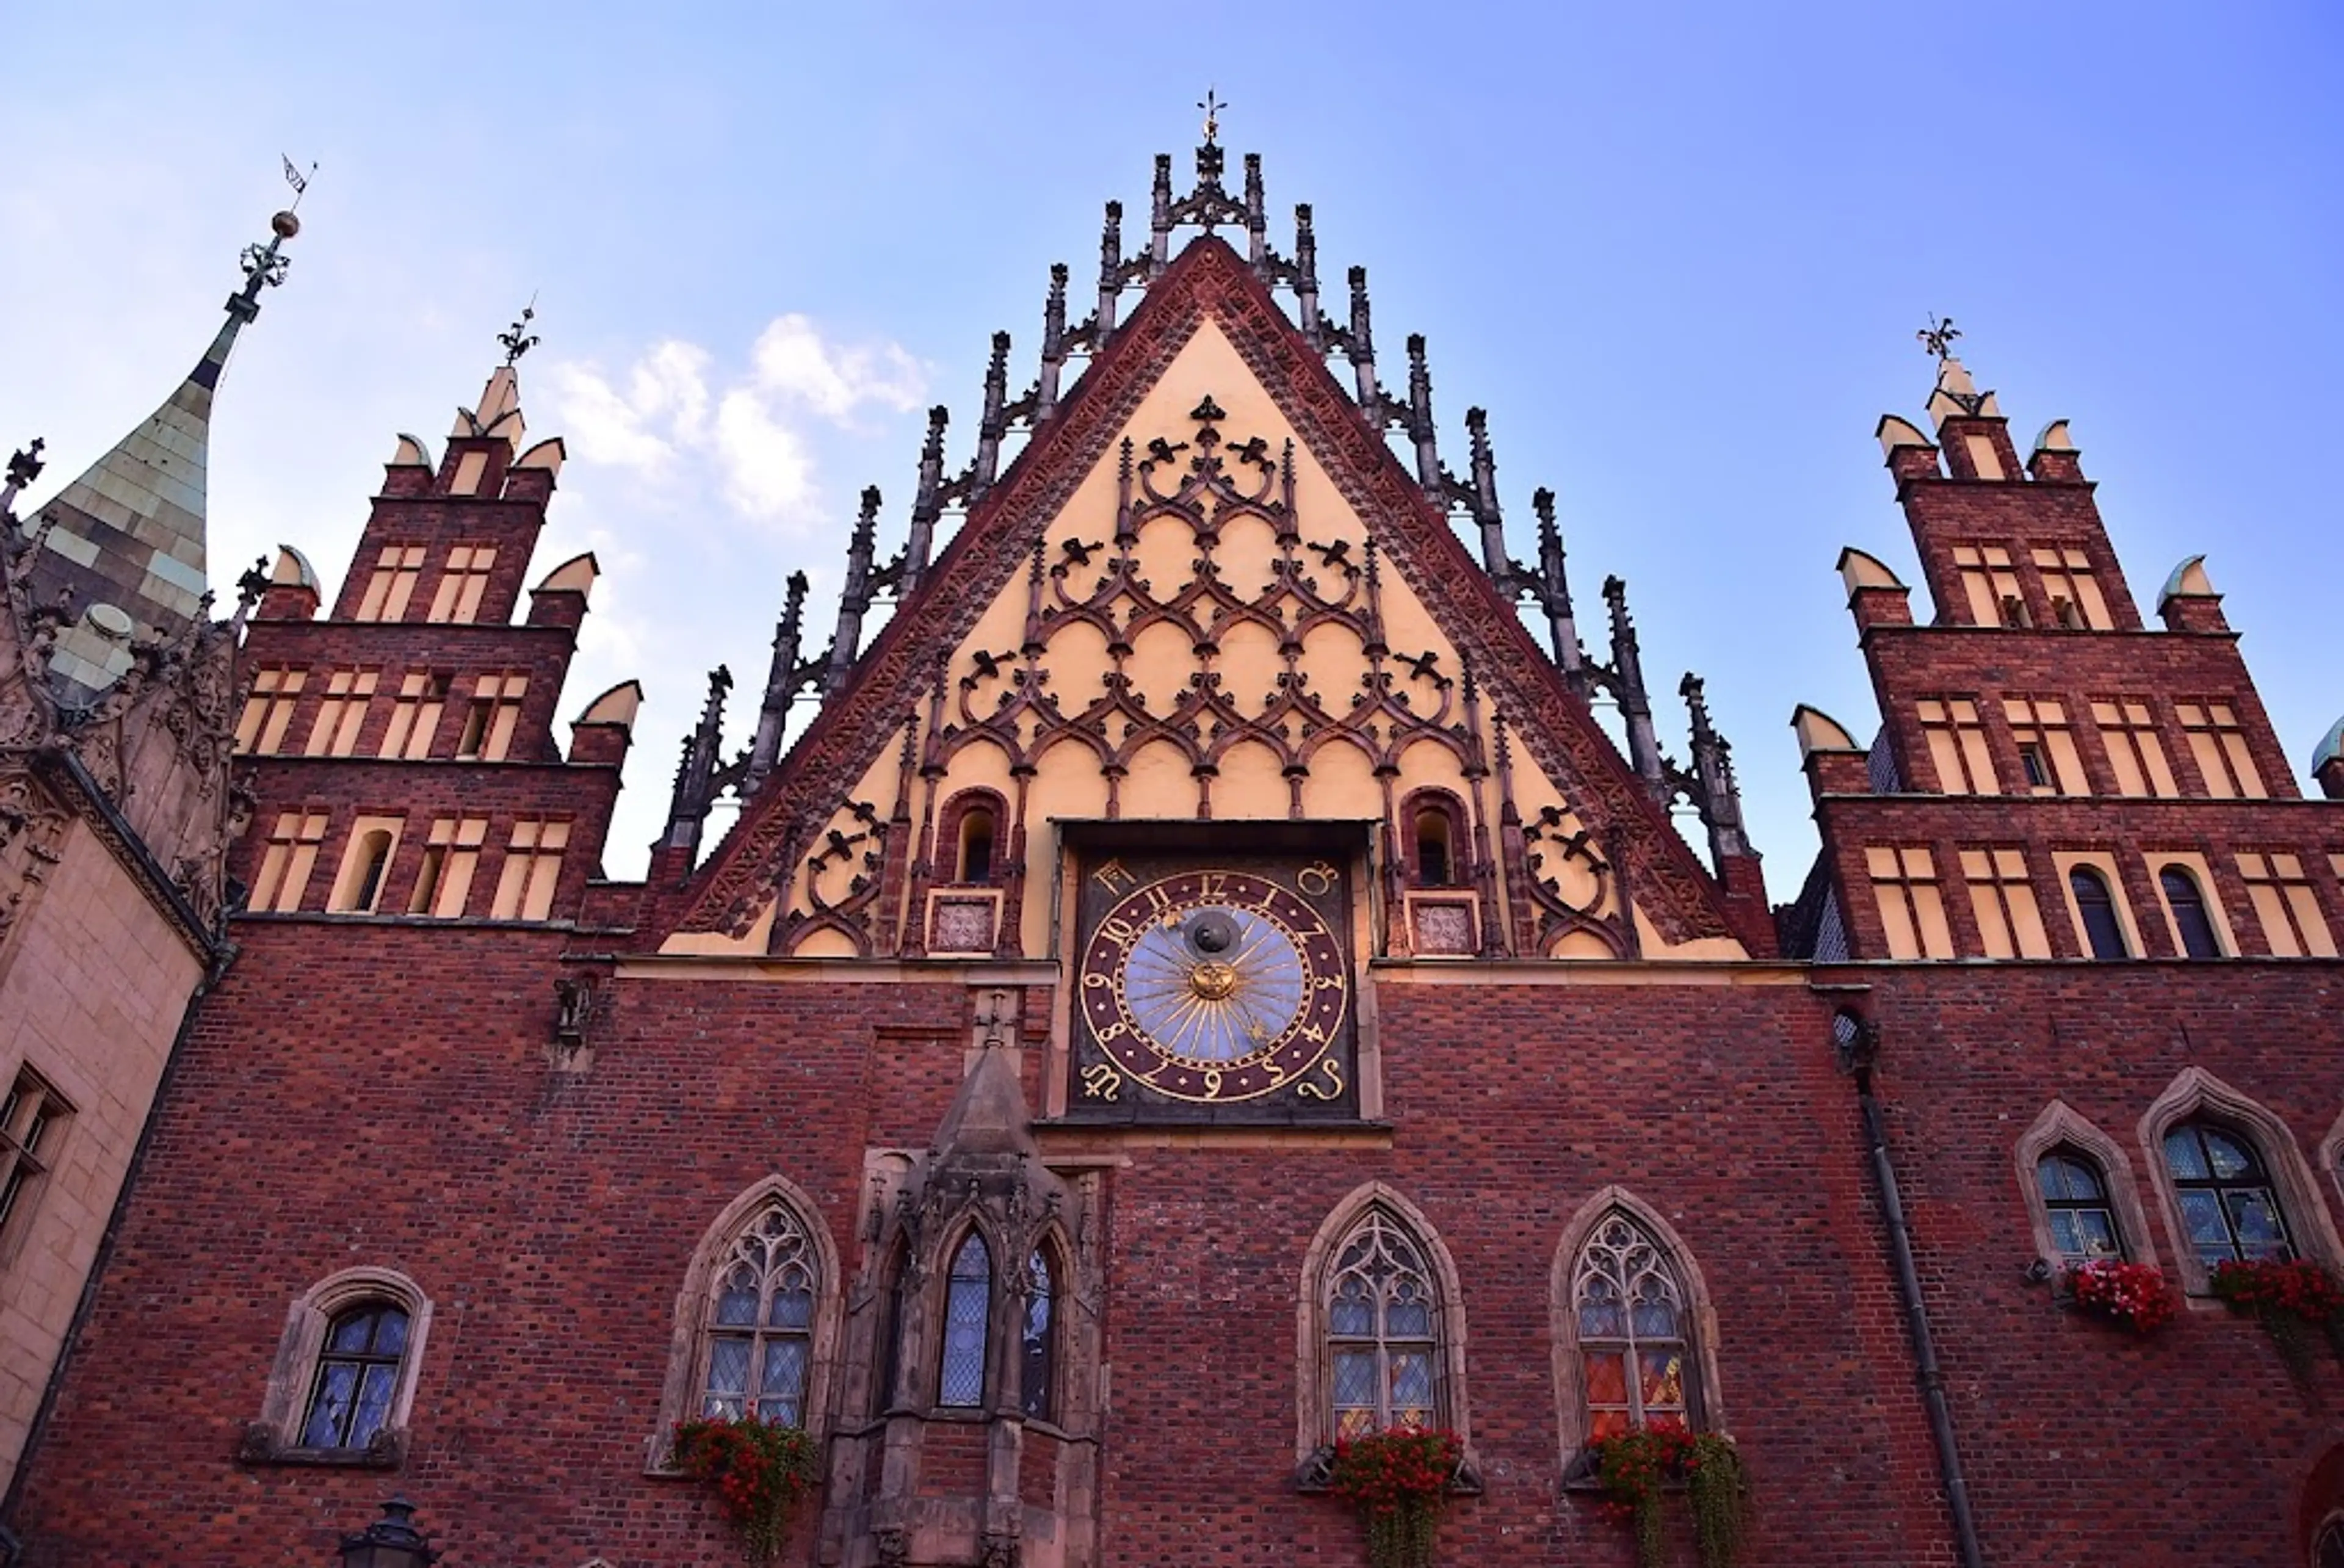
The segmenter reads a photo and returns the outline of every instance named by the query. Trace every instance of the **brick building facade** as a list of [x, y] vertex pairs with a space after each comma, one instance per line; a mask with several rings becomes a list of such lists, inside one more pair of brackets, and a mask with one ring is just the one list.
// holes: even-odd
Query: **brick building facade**
[[[2222, 1257], [2343, 1260], [2344, 1070], [2335, 1065], [2344, 814], [2299, 794], [2201, 565], [2177, 571], [2145, 628], [2062, 423], [2021, 463], [1995, 401], [1945, 358], [1922, 430], [1892, 417], [1880, 432], [1935, 612], [1861, 551], [1841, 561], [1884, 723], [1870, 747], [1812, 708], [1794, 718], [1825, 847], [1797, 900], [1770, 914], [1723, 744], [1689, 676], [1690, 764], [1664, 755], [1622, 584], [1603, 583], [1608, 637], [1588, 652], [1544, 491], [1533, 563], [1511, 559], [1481, 410], [1461, 478], [1442, 461], [1420, 339], [1401, 394], [1380, 379], [1363, 271], [1340, 320], [1322, 308], [1308, 207], [1288, 253], [1270, 245], [1258, 163], [1233, 195], [1210, 142], [1184, 196], [1159, 158], [1147, 244], [1128, 253], [1109, 206], [1096, 309], [1070, 325], [1066, 268], [1054, 269], [1035, 382], [1014, 398], [998, 336], [968, 466], [948, 476], [935, 410], [900, 551], [882, 558], [879, 493], [866, 492], [830, 645], [815, 651], [793, 582], [745, 749], [724, 744], [729, 673], [713, 675], [644, 882], [609, 880], [599, 864], [640, 693], [562, 693], [594, 562], [530, 563], [564, 451], [527, 437], [510, 360], [434, 455], [404, 436], [334, 597], [288, 547], [242, 629], [237, 738], [257, 809], [235, 853], [237, 959], [194, 1017], [120, 1230], [7, 1519], [26, 1563], [321, 1561], [396, 1488], [464, 1563], [621, 1565], [731, 1560], [715, 1503], [670, 1463], [674, 1422], [713, 1411], [800, 1423], [822, 1439], [823, 1481], [783, 1560], [848, 1565], [1359, 1563], [1359, 1524], [1323, 1485], [1338, 1437], [1424, 1421], [1460, 1434], [1442, 1562], [1628, 1563], [1632, 1547], [1589, 1482], [1589, 1442], [1640, 1424], [1729, 1433], [1751, 1482], [1745, 1563], [2343, 1562], [2344, 1449], [2333, 1367], [2291, 1375], [2260, 1330], [2207, 1294]], [[2163, 1266], [2184, 1310], [2137, 1339], [2064, 1306], [2063, 1267], [2109, 1254]], [[1705, 862], [1669, 821], [1684, 799], [1706, 829]], [[2314, 771], [2344, 797], [2333, 736]], [[740, 819], [702, 844], [720, 796]]]

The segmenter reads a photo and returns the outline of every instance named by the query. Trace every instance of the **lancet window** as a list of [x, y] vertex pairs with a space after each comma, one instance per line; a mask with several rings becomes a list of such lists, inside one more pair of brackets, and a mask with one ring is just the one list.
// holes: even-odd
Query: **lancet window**
[[1324, 1296], [1330, 1435], [1339, 1439], [1395, 1428], [1416, 1428], [1443, 1424], [1440, 1402], [1440, 1301], [1420, 1246], [1383, 1209], [1372, 1207], [1347, 1236], [1337, 1251]]
[[805, 1421], [818, 1288], [818, 1255], [803, 1227], [790, 1209], [777, 1201], [763, 1208], [735, 1236], [712, 1271], [707, 1298], [699, 1414], [734, 1420], [749, 1413], [766, 1422], [802, 1426]]
[[1626, 1213], [1615, 1211], [1596, 1224], [1579, 1254], [1571, 1277], [1570, 1309], [1576, 1330], [1586, 1404], [1586, 1435], [1591, 1441], [1636, 1427], [1688, 1429], [1699, 1421], [1687, 1292], [1660, 1244]]

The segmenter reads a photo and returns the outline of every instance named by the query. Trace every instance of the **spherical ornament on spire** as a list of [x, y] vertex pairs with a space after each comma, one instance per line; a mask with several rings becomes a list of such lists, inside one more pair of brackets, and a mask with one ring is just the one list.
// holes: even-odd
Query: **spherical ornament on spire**
[[272, 230], [279, 239], [289, 239], [297, 236], [300, 228], [299, 219], [293, 211], [288, 209], [276, 212], [270, 221]]

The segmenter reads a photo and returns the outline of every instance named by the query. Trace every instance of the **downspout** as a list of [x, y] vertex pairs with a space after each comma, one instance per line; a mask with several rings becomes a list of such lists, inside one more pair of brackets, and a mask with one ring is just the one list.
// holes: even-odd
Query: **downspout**
[[45, 1437], [72, 1357], [93, 1311], [98, 1290], [115, 1250], [202, 1001], [232, 961], [237, 950], [225, 940], [225, 921], [212, 948], [209, 966], [189, 997], [158, 1080], [154, 1099], [134, 1148], [103, 1233], [18, 1458], [5, 1499], [0, 1501], [0, 1566], [16, 1563], [23, 1546], [15, 1528], [26, 1479]]
[[1924, 1404], [1935, 1449], [1962, 1568], [1985, 1568], [1936, 1350], [1913, 1249], [1911, 1229], [1901, 1198], [1887, 1142], [1884, 1118], [1872, 1087], [1872, 1068], [1879, 1048], [1878, 1027], [1844, 1010], [1834, 1018], [1834, 1036], [1856, 1088], [1870, 1165], [1878, 1188], [1889, 1246], [1908, 1325]]

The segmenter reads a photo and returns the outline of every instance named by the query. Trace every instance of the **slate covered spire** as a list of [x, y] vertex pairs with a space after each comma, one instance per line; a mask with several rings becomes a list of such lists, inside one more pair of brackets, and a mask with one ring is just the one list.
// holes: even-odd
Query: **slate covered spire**
[[186, 379], [165, 402], [25, 524], [47, 531], [31, 573], [33, 592], [45, 601], [68, 591], [74, 621], [58, 641], [50, 666], [60, 696], [71, 703], [86, 703], [128, 668], [130, 640], [169, 641], [204, 614], [207, 597], [206, 487], [209, 420], [219, 379], [241, 329], [258, 316], [262, 289], [282, 283], [289, 263], [281, 248], [299, 231], [298, 217], [285, 210], [272, 217], [270, 239], [247, 248], [239, 260], [247, 281], [224, 303], [227, 319]]

